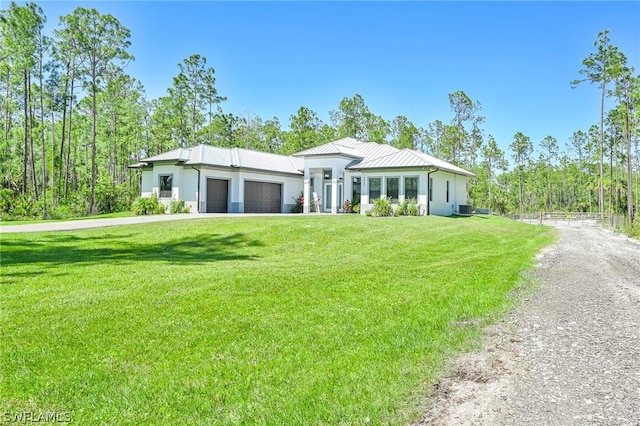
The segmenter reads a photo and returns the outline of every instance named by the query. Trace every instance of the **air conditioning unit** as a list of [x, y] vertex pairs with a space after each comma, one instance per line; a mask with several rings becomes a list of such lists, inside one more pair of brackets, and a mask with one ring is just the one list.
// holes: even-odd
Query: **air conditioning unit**
[[472, 206], [470, 205], [459, 205], [459, 206], [458, 210], [459, 214], [471, 214], [472, 212]]

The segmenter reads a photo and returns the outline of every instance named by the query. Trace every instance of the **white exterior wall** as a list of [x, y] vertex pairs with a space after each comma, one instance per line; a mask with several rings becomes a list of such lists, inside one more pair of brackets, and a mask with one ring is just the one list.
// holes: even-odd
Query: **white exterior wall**
[[143, 169], [141, 172], [141, 197], [150, 197], [153, 192], [153, 169]]
[[153, 170], [142, 170], [142, 181], [141, 196], [148, 197], [154, 193], [159, 196], [160, 175], [173, 175], [172, 184], [172, 196], [169, 198], [159, 198], [158, 201], [166, 206], [168, 206], [172, 200], [178, 200], [183, 196], [180, 185], [182, 184], [183, 178], [183, 168], [172, 164], [158, 164], [153, 166]]
[[191, 213], [197, 213], [197, 206], [198, 192], [197, 181], [198, 171], [190, 168], [183, 168], [181, 176], [182, 176], [182, 183], [183, 183], [181, 192], [182, 196], [181, 200], [182, 199], [189, 208]]
[[[431, 214], [446, 216], [451, 215], [458, 212], [460, 205], [467, 204], [467, 186], [468, 178], [448, 172], [439, 171], [431, 174], [434, 186], [433, 193], [433, 200], [431, 204]], [[449, 181], [449, 202], [446, 201], [446, 182]]]

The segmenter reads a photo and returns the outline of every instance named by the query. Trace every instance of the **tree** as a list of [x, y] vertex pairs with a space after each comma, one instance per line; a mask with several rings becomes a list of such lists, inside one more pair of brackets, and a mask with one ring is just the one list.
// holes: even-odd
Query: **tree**
[[[461, 160], [463, 153], [474, 153], [478, 147], [479, 134], [480, 136], [478, 125], [485, 119], [478, 114], [481, 109], [480, 102], [473, 102], [464, 91], [457, 91], [448, 95], [451, 110], [455, 113], [451, 123], [452, 127], [451, 132], [452, 134], [449, 140], [451, 155], [453, 163], [457, 165], [462, 165]], [[475, 134], [473, 138], [470, 137], [470, 133], [464, 125], [468, 122], [473, 122], [473, 130]]]
[[206, 67], [207, 59], [199, 54], [193, 54], [178, 64], [180, 72], [174, 79], [173, 87], [169, 89], [170, 97], [175, 101], [175, 109], [181, 119], [179, 125], [180, 144], [184, 147], [199, 143], [199, 132], [205, 122], [203, 111], [207, 111], [210, 124], [213, 119], [213, 107], [227, 99], [218, 95], [215, 85], [215, 70], [211, 67]]
[[486, 146], [482, 150], [483, 159], [482, 164], [486, 171], [487, 181], [487, 195], [491, 208], [496, 208], [495, 194], [492, 194], [492, 189], [497, 170], [506, 170], [508, 165], [504, 155], [504, 151], [500, 149], [495, 139], [492, 135], [489, 135], [488, 142]]
[[338, 137], [342, 138], [347, 137], [351, 137], [359, 140], [370, 141], [381, 143], [385, 143], [390, 132], [390, 125], [385, 119], [372, 113], [366, 105], [362, 96], [357, 94], [352, 98], [343, 98], [340, 103], [337, 111], [331, 111], [330, 115], [333, 126], [336, 128]]
[[547, 210], [552, 210], [553, 206], [552, 184], [553, 168], [553, 164], [554, 160], [557, 160], [558, 154], [558, 149], [557, 140], [551, 136], [547, 136], [541, 141], [540, 146], [544, 149], [543, 158], [546, 164], [545, 178], [547, 182], [546, 204]]
[[126, 61], [134, 58], [128, 52], [130, 31], [125, 27], [113, 16], [100, 14], [96, 9], [86, 9], [81, 7], [76, 9], [72, 13], [61, 18], [61, 22], [65, 27], [62, 32], [67, 40], [73, 40], [72, 49], [72, 54], [79, 58], [79, 74], [83, 76], [91, 98], [91, 172], [89, 205], [88, 209], [91, 214], [95, 213], [95, 188], [98, 171], [97, 160], [97, 126], [98, 116], [97, 97], [109, 66], [117, 61]]
[[525, 176], [525, 166], [529, 158], [533, 151], [533, 147], [529, 137], [518, 131], [514, 136], [514, 139], [510, 146], [517, 170], [519, 179], [519, 206], [521, 214], [524, 213], [524, 198]]
[[600, 159], [599, 166], [600, 178], [599, 193], [598, 198], [600, 214], [604, 214], [604, 123], [605, 97], [608, 85], [614, 78], [614, 73], [617, 67], [616, 63], [620, 61], [620, 53], [617, 47], [610, 44], [609, 31], [606, 30], [598, 33], [597, 39], [594, 43], [596, 50], [583, 60], [584, 68], [578, 72], [585, 78], [572, 81], [570, 86], [573, 88], [577, 87], [580, 83], [587, 81], [598, 86], [600, 90], [601, 97], [600, 104], [600, 142], [599, 147]]
[[[637, 116], [635, 113], [640, 105], [640, 76], [633, 77], [633, 68], [626, 67], [626, 60], [621, 60], [616, 63], [618, 68], [614, 72], [616, 85], [613, 94], [617, 97], [618, 101], [617, 114], [623, 123], [623, 131], [625, 140], [626, 154], [627, 178], [627, 218], [631, 228], [634, 224], [633, 191], [632, 141], [632, 134], [637, 128]], [[624, 54], [620, 56], [624, 59]]]
[[[33, 143], [33, 124], [31, 76], [38, 61], [38, 43], [45, 20], [42, 10], [34, 3], [27, 3], [23, 8], [12, 2], [8, 10], [1, 13], [0, 20], [0, 41], [2, 49], [5, 53], [2, 57], [3, 68], [7, 71], [7, 77], [14, 76], [20, 76], [22, 88], [23, 125], [22, 142], [22, 167], [21, 194], [26, 195], [29, 189], [29, 181], [31, 181], [37, 199], [37, 184]], [[10, 79], [8, 85], [12, 84]], [[8, 126], [6, 133], [8, 137]]]
[[322, 141], [319, 136], [319, 131], [322, 127], [322, 123], [314, 111], [306, 107], [302, 106], [298, 110], [297, 114], [290, 117], [290, 130], [287, 134], [286, 139], [287, 142], [282, 153], [289, 154], [302, 151], [313, 147], [319, 145]]
[[396, 116], [391, 123], [392, 135], [392, 139], [391, 144], [397, 148], [402, 149], [404, 148], [415, 149], [417, 144], [416, 143], [419, 137], [419, 130], [415, 125], [404, 116]]

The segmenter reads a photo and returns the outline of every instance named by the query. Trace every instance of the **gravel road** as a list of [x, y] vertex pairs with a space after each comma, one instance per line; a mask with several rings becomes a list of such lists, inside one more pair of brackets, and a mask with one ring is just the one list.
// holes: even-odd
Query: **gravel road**
[[451, 363], [450, 372], [434, 389], [435, 402], [418, 424], [427, 425], [640, 425], [640, 242], [596, 227], [560, 224], [561, 240], [540, 254], [538, 265], [531, 274], [540, 287], [500, 322], [485, 329], [483, 349], [462, 356]]

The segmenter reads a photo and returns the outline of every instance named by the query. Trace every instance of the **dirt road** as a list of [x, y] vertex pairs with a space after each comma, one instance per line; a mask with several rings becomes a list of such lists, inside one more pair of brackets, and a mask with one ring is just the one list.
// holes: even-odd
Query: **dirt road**
[[545, 250], [539, 257], [539, 264], [532, 274], [541, 287], [502, 321], [486, 329], [484, 349], [462, 356], [452, 363], [450, 375], [442, 380], [435, 389], [436, 403], [418, 424], [432, 425], [640, 425], [640, 242], [591, 226], [561, 224], [561, 237], [558, 243]]

